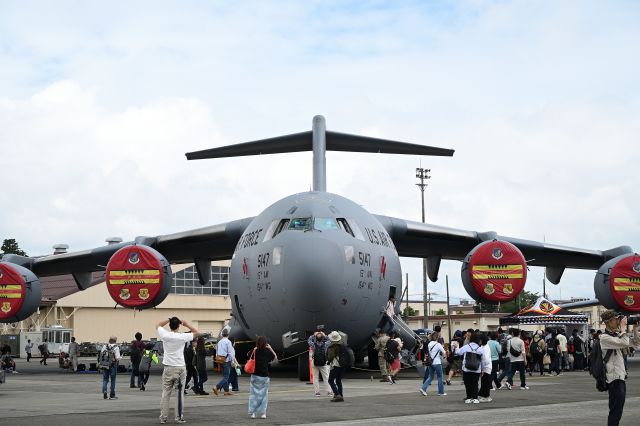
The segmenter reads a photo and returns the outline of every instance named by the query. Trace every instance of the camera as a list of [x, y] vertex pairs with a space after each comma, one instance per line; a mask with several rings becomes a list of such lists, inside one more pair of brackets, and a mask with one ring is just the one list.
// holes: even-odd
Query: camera
[[634, 316], [629, 316], [627, 322], [628, 325], [633, 325], [638, 324], [639, 320], [640, 320], [640, 316], [636, 315], [632, 315]]

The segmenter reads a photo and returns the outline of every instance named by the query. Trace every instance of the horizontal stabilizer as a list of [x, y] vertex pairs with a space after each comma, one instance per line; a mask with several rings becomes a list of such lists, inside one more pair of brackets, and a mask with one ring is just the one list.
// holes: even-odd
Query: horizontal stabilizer
[[[389, 140], [329, 131], [326, 131], [326, 149], [333, 151], [360, 152], [395, 154], [424, 155], [431, 156], [453, 156], [455, 150]], [[312, 132], [309, 131], [266, 139], [192, 152], [185, 154], [188, 160], [256, 155], [308, 151], [312, 151]]]

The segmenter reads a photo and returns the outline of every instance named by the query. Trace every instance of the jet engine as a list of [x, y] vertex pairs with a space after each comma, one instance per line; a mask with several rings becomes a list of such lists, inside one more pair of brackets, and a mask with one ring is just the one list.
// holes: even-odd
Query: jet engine
[[11, 323], [21, 321], [27, 318], [38, 309], [41, 301], [42, 290], [40, 281], [31, 271], [21, 266], [7, 262], [0, 262], [0, 323]]
[[640, 313], [640, 255], [636, 254], [624, 254], [608, 261], [601, 266], [597, 272], [594, 282], [594, 287], [595, 295], [602, 305], [610, 309], [614, 309], [634, 314]]
[[515, 299], [523, 289], [526, 281], [527, 269], [525, 258], [519, 249], [511, 243], [498, 240], [493, 240], [481, 243], [472, 249], [464, 259], [461, 273], [464, 286], [469, 295], [477, 301], [490, 303], [507, 302]]
[[130, 245], [120, 249], [112, 255], [108, 263], [106, 273], [107, 278], [106, 282], [108, 291], [114, 301], [124, 307], [138, 309], [150, 308], [158, 305], [165, 299], [171, 288], [173, 280], [170, 265], [164, 256], [157, 251], [147, 246], [141, 245]]

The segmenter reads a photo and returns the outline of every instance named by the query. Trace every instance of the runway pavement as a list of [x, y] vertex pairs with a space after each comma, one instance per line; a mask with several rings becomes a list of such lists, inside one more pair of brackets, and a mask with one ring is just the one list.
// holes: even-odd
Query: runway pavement
[[[267, 419], [250, 420], [247, 415], [248, 377], [240, 377], [240, 393], [232, 396], [186, 396], [185, 417], [189, 424], [221, 423], [231, 425], [254, 423], [265, 424], [335, 424], [346, 425], [369, 424], [412, 424], [447, 425], [456, 424], [601, 425], [606, 423], [607, 409], [607, 393], [596, 392], [594, 380], [585, 372], [570, 372], [558, 377], [526, 377], [530, 390], [493, 391], [494, 402], [483, 404], [463, 404], [464, 388], [459, 378], [446, 388], [447, 397], [437, 397], [433, 385], [427, 397], [420, 395], [417, 390], [421, 382], [414, 371], [405, 371], [396, 385], [390, 385], [371, 378], [371, 372], [362, 371], [348, 374], [344, 381], [345, 403], [331, 403], [327, 397], [314, 397], [312, 386], [296, 380], [289, 369], [276, 368], [271, 381]], [[129, 388], [129, 374], [119, 374], [117, 380], [117, 400], [103, 400], [101, 392], [101, 375], [93, 373], [77, 374], [63, 372], [51, 361], [47, 367], [38, 365], [37, 359], [28, 364], [23, 360], [17, 360], [19, 373], [9, 375], [6, 384], [0, 385], [0, 423], [14, 425], [73, 425], [158, 424], [160, 394], [160, 367], [155, 370], [144, 392]], [[640, 416], [640, 360], [631, 359], [623, 425], [636, 425]], [[213, 372], [205, 387], [208, 391], [221, 377]]]

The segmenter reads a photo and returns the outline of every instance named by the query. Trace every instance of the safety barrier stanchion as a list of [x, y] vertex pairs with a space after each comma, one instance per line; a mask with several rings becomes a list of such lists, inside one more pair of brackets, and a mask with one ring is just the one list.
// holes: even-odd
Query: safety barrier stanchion
[[313, 384], [313, 379], [314, 381], [313, 374], [312, 366], [313, 364], [313, 354], [311, 346], [308, 351], [309, 355], [309, 382], [306, 384]]

